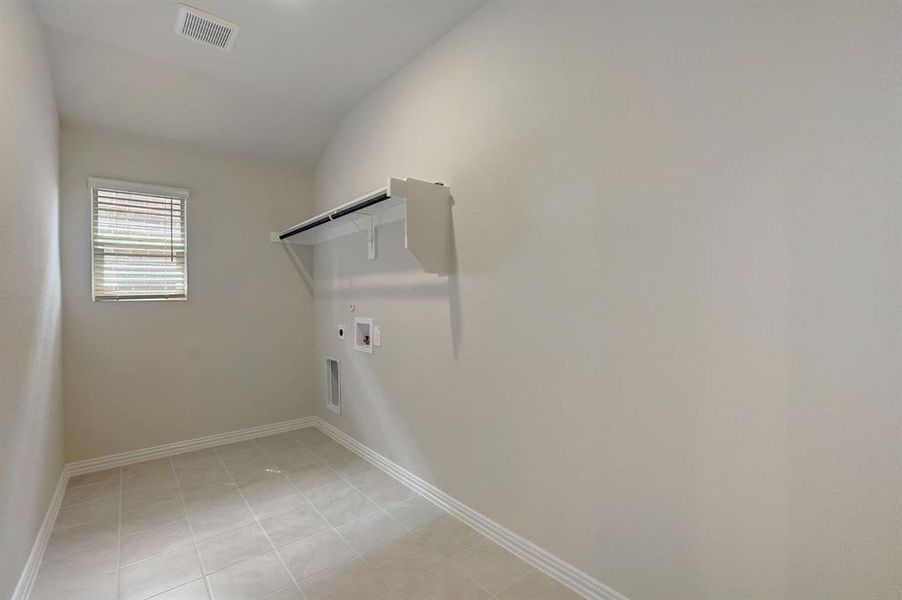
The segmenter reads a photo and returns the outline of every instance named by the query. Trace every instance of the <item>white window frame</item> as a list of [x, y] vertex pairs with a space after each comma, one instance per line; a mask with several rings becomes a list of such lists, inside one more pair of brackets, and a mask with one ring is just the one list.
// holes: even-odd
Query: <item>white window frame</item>
[[[174, 302], [183, 302], [188, 300], [188, 217], [188, 206], [189, 190], [185, 188], [95, 177], [89, 177], [88, 184], [90, 196], [89, 203], [90, 246], [91, 295], [94, 302], [153, 302], [157, 301]], [[94, 238], [95, 227], [94, 216], [95, 190], [103, 189], [142, 194], [165, 195], [182, 198], [185, 217], [184, 235], [185, 239], [185, 298], [119, 298], [97, 297], [95, 293]]]

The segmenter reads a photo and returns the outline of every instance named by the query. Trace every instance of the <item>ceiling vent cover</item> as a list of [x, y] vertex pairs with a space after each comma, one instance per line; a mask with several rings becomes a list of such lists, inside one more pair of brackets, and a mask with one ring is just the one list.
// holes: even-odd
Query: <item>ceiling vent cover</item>
[[189, 6], [179, 4], [175, 28], [176, 33], [182, 37], [226, 51], [231, 50], [237, 36], [241, 29], [239, 25]]

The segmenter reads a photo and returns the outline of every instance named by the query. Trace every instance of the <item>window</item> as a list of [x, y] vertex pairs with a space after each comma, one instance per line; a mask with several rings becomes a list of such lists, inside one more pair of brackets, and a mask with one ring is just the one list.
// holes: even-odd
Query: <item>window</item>
[[89, 182], [92, 197], [93, 297], [95, 301], [126, 300], [183, 300], [187, 298], [187, 252], [186, 207], [188, 190], [168, 187], [91, 178]]

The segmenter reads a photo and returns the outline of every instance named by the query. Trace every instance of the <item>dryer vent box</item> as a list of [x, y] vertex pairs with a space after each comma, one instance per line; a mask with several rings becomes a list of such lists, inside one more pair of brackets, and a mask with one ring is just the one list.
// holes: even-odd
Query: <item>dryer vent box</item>
[[340, 377], [339, 364], [339, 360], [326, 356], [325, 360], [325, 399], [327, 408], [337, 415], [341, 415]]

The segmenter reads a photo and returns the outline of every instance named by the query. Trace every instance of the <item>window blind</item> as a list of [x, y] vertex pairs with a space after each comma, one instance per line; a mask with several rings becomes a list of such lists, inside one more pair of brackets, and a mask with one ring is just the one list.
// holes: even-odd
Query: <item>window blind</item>
[[[95, 300], [181, 300], [187, 298], [187, 249], [186, 210], [187, 192], [162, 191], [153, 193], [113, 185], [92, 183], [93, 224], [92, 229], [93, 257], [93, 294]], [[142, 186], [149, 189], [154, 186]]]

